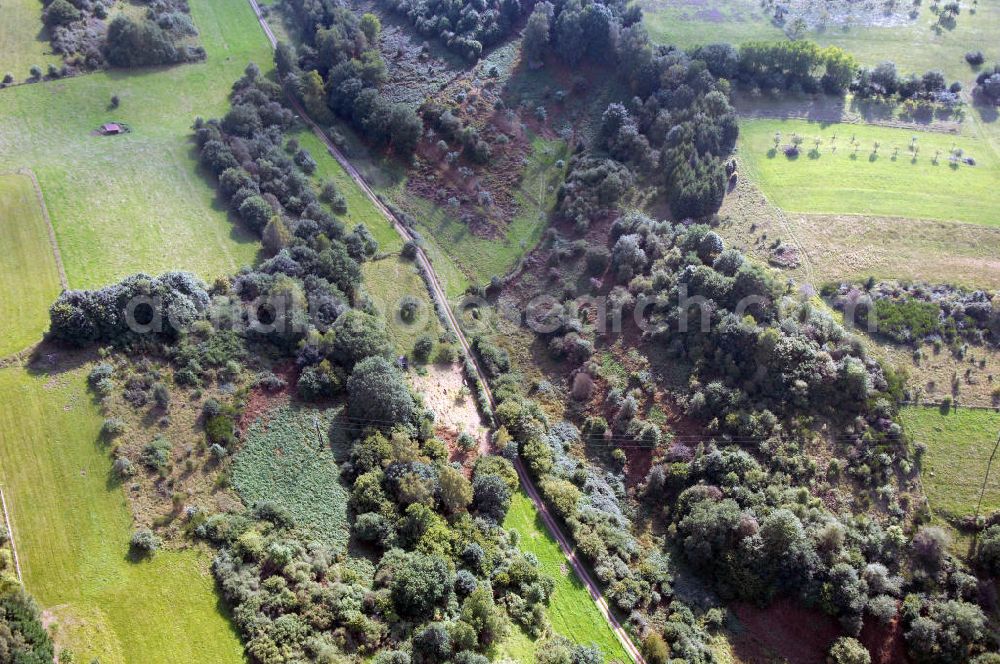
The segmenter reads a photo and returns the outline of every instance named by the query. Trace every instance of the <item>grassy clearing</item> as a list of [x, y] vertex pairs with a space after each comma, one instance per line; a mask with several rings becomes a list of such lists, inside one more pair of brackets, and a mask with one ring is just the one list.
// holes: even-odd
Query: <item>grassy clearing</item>
[[463, 222], [452, 217], [445, 208], [409, 195], [402, 181], [390, 192], [397, 205], [417, 218], [417, 229], [429, 245], [428, 253], [441, 273], [449, 296], [461, 295], [470, 284], [486, 285], [493, 276], [502, 276], [514, 268], [522, 257], [536, 245], [545, 228], [548, 214], [554, 205], [558, 184], [562, 181], [565, 169], [559, 166], [559, 161], [568, 159], [568, 152], [565, 142], [558, 140], [546, 140], [537, 136], [532, 138], [532, 150], [519, 187], [515, 194], [518, 212], [506, 227], [502, 238], [490, 239], [474, 235]]
[[0, 175], [0, 245], [4, 250], [0, 255], [0, 292], [7, 294], [0, 301], [0, 319], [4, 323], [0, 330], [0, 357], [20, 351], [36, 341], [48, 327], [47, 308], [61, 290], [58, 271], [42, 212], [31, 180], [27, 175]]
[[745, 177], [733, 193], [727, 195], [720, 215], [724, 220], [719, 229], [727, 243], [765, 262], [769, 259], [771, 245], [778, 239], [787, 244], [794, 239], [802, 252], [800, 266], [782, 271], [788, 276], [817, 285], [837, 281], [862, 281], [871, 276], [881, 279], [920, 280], [936, 283], [949, 283], [972, 288], [1000, 288], [1000, 228], [963, 223], [845, 214], [787, 214], [768, 201]]
[[[414, 263], [395, 254], [382, 259], [364, 263], [362, 267], [364, 278], [364, 290], [372, 297], [385, 323], [391, 339], [399, 354], [409, 354], [419, 335], [428, 334], [436, 340], [443, 331], [429, 296], [427, 288]], [[414, 297], [421, 303], [413, 322], [405, 322], [399, 315], [400, 304], [403, 297], [409, 295]]]
[[[44, 190], [71, 287], [95, 287], [140, 270], [156, 273], [170, 269], [185, 268], [209, 279], [254, 261], [259, 245], [255, 238], [232, 224], [211, 183], [199, 173], [190, 127], [195, 115], [220, 116], [226, 109], [228, 91], [250, 59], [266, 67], [271, 62], [271, 52], [248, 4], [242, 0], [194, 0], [190, 9], [209, 57], [205, 63], [125, 72], [119, 71], [100, 72], [64, 80], [21, 86], [0, 92], [0, 170], [12, 171], [22, 167], [33, 167]], [[90, 133], [110, 120], [125, 122], [133, 132], [119, 137], [98, 137]], [[108, 110], [109, 100], [114, 93], [122, 99], [120, 109]]]
[[[823, 31], [809, 31], [803, 36], [824, 45], [837, 45], [852, 53], [864, 64], [873, 65], [888, 59], [894, 61], [903, 71], [921, 73], [929, 69], [941, 69], [949, 78], [966, 81], [974, 78], [974, 73], [964, 60], [965, 51], [981, 49], [988, 54], [994, 49], [997, 31], [1000, 27], [1000, 3], [995, 0], [980, 0], [974, 7], [964, 4], [955, 28], [937, 33], [930, 27], [936, 20], [928, 2], [921, 5], [919, 17], [911, 24], [894, 27], [853, 26], [846, 29], [832, 26]], [[782, 29], [774, 25], [756, 0], [642, 0], [646, 25], [654, 40], [686, 47], [707, 43], [726, 42], [737, 44], [752, 40], [775, 40], [787, 38]]]
[[63, 59], [51, 52], [47, 32], [42, 21], [42, 12], [44, 7], [41, 0], [4, 0], [0, 5], [0, 79], [8, 72], [19, 82], [29, 78], [29, 70], [35, 64], [45, 71], [50, 63], [60, 65]]
[[27, 587], [44, 607], [52, 607], [59, 626], [57, 634], [61, 645], [73, 649], [77, 661], [89, 662], [97, 656], [104, 664], [197, 662], [206, 663], [242, 663], [242, 645], [217, 601], [206, 555], [197, 551], [161, 551], [151, 560], [133, 564], [127, 555], [132, 526], [128, 504], [119, 484], [109, 481], [111, 464], [107, 449], [98, 442], [102, 419], [86, 390], [87, 366], [36, 375], [16, 367], [0, 371], [0, 465]]
[[883, 279], [920, 280], [936, 283], [949, 283], [974, 288], [1000, 288], [1000, 228], [936, 221], [848, 215], [796, 215], [789, 215], [789, 227], [797, 239], [805, 246], [812, 265], [819, 276], [817, 283], [836, 280], [863, 280], [870, 276]]
[[[1000, 224], [994, 211], [1000, 206], [1000, 194], [995, 185], [1000, 174], [1000, 162], [986, 143], [971, 138], [866, 125], [822, 124], [796, 120], [749, 120], [741, 123], [739, 154], [746, 171], [774, 203], [788, 212], [836, 214], [847, 213], [959, 221], [995, 226]], [[774, 135], [780, 131], [782, 146], [790, 144], [795, 133], [804, 139], [798, 158], [787, 158], [781, 149], [774, 150]], [[950, 164], [948, 158], [953, 146], [962, 149], [965, 155], [975, 159], [976, 166]], [[917, 136], [918, 155], [914, 158], [908, 150], [912, 136]], [[818, 154], [813, 152], [813, 138], [822, 138]], [[856, 152], [849, 142], [853, 136], [860, 145]], [[875, 141], [881, 143], [876, 155], [874, 149]], [[936, 165], [933, 158], [939, 149], [940, 155]]]
[[[1000, 430], [1000, 413], [984, 410], [958, 409], [944, 415], [938, 408], [924, 407], [903, 408], [902, 419], [906, 430], [914, 442], [927, 444], [921, 479], [932, 509], [936, 515], [946, 519], [956, 519], [974, 513], [990, 456]], [[995, 463], [988, 479], [981, 512], [987, 514], [1000, 508], [1000, 464]]]
[[288, 509], [294, 518], [296, 525], [307, 537], [325, 543], [337, 551], [344, 551], [348, 540], [347, 515], [348, 492], [341, 484], [338, 463], [330, 446], [326, 444], [326, 434], [339, 411], [304, 408], [283, 407], [252, 424], [232, 467], [232, 482], [247, 507], [263, 501], [271, 501]]
[[[549, 535], [531, 501], [521, 491], [513, 496], [511, 507], [503, 525], [506, 529], [518, 531], [520, 538], [520, 548], [537, 556], [544, 572], [556, 580], [556, 588], [548, 609], [548, 615], [555, 631], [578, 643], [599, 645], [608, 662], [626, 662], [630, 661], [614, 634], [598, 610], [585, 587], [571, 570], [556, 541]], [[505, 645], [509, 656], [520, 662], [533, 661], [534, 644], [525, 634], [515, 634]]]

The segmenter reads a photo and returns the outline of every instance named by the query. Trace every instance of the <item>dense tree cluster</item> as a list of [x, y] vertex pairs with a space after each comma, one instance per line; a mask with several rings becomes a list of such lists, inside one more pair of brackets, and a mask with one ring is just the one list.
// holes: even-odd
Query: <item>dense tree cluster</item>
[[622, 30], [633, 28], [640, 23], [642, 14], [638, 6], [617, 0], [585, 2], [578, 0], [557, 0], [553, 2], [537, 2], [529, 18], [525, 34], [525, 52], [531, 61], [541, 61], [547, 47], [566, 64], [576, 65], [585, 59], [595, 63], [612, 64], [615, 59], [617, 41]]
[[915, 100], [940, 103], [951, 107], [960, 103], [959, 94], [962, 88], [960, 83], [954, 82], [949, 85], [942, 72], [935, 70], [928, 71], [922, 75], [913, 74], [906, 76], [899, 75], [895, 64], [891, 62], [884, 62], [874, 67], [858, 69], [856, 76], [851, 85], [851, 90], [858, 98], [879, 98], [904, 101]]
[[520, 0], [476, 0], [472, 2], [457, 2], [445, 0], [416, 1], [412, 0], [384, 0], [391, 10], [405, 15], [422, 35], [440, 38], [447, 47], [469, 61], [476, 61], [482, 54], [484, 49], [497, 43], [509, 34], [521, 15], [522, 7]]
[[82, 346], [98, 343], [123, 343], [145, 334], [147, 330], [155, 337], [175, 338], [206, 313], [210, 300], [207, 286], [196, 277], [188, 273], [174, 272], [157, 277], [140, 274], [133, 275], [116, 284], [92, 291], [72, 290], [64, 291], [50, 308], [50, 336], [62, 342]]
[[592, 221], [610, 213], [614, 210], [622, 197], [634, 183], [634, 176], [628, 168], [616, 160], [583, 155], [576, 155], [570, 160], [568, 172], [558, 191], [556, 212], [561, 218], [573, 222], [578, 230], [584, 231]]
[[987, 104], [1000, 105], [1000, 62], [992, 67], [979, 72], [976, 78], [976, 86], [974, 89], [974, 93], [978, 99]]
[[865, 516], [834, 516], [807, 489], [790, 486], [784, 473], [764, 468], [742, 449], [699, 448], [690, 462], [675, 460], [653, 468], [644, 487], [647, 500], [672, 504], [671, 517], [681, 540], [681, 550], [692, 566], [711, 577], [722, 595], [758, 601], [778, 593], [798, 594], [839, 619], [847, 632], [857, 636], [864, 620], [889, 624], [898, 614], [907, 626], [906, 639], [912, 657], [919, 662], [965, 661], [986, 646], [983, 610], [968, 601], [976, 596], [976, 581], [949, 558], [940, 537], [929, 527], [916, 533], [910, 550], [900, 525], [884, 526]]
[[846, 283], [826, 288], [823, 293], [835, 308], [848, 314], [859, 328], [873, 331], [897, 343], [914, 344], [926, 341], [952, 344], [960, 339], [976, 344], [1000, 345], [1000, 302], [995, 294], [984, 291], [969, 291], [951, 286], [916, 283], [872, 282], [860, 285]]
[[[210, 289], [189, 275], [169, 273], [156, 279], [139, 274], [111, 287], [94, 291], [66, 291], [50, 309], [51, 337], [78, 345], [114, 342], [141, 344], [166, 355], [175, 365], [175, 381], [198, 386], [213, 372], [233, 373], [248, 356], [247, 343], [264, 343], [296, 358], [301, 369], [298, 391], [306, 399], [330, 398], [342, 391], [354, 366], [368, 356], [389, 357], [389, 341], [381, 320], [367, 312], [350, 308], [362, 281], [359, 263], [376, 254], [378, 245], [368, 230], [360, 225], [350, 232], [320, 204], [307, 173], [310, 160], [283, 135], [292, 120], [291, 112], [280, 103], [280, 88], [262, 78], [252, 63], [234, 87], [231, 109], [223, 119], [196, 122], [196, 135], [203, 165], [217, 176], [221, 194], [247, 226], [261, 232], [273, 256], [254, 269], [244, 268], [232, 278], [219, 280]], [[148, 299], [150, 304], [141, 304], [131, 313], [140, 326], [140, 335], [128, 327], [128, 305], [137, 295]], [[399, 388], [403, 379], [392, 373], [378, 385]], [[386, 389], [380, 396], [398, 394], [400, 389]], [[389, 412], [406, 419], [398, 408], [387, 407]], [[153, 335], [141, 333], [153, 322]], [[151, 385], [142, 390], [151, 397]], [[209, 311], [210, 295], [216, 299]]]
[[[647, 336], [675, 356], [689, 360], [696, 367], [691, 380], [688, 413], [709, 423], [709, 429], [763, 438], [772, 434], [782, 420], [806, 413], [823, 413], [874, 417], [869, 405], [891, 388], [880, 364], [866, 355], [863, 346], [830, 317], [807, 304], [788, 305], [781, 300], [785, 290], [770, 272], [746, 260], [738, 251], [725, 249], [723, 241], [705, 225], [675, 226], [635, 213], [620, 218], [612, 227], [611, 239], [615, 244], [610, 265], [635, 301], [655, 303], [644, 310], [648, 321]], [[882, 432], [863, 427], [855, 433], [882, 439]]]
[[498, 457], [484, 457], [477, 463], [472, 482], [447, 462], [447, 450], [438, 440], [398, 428], [384, 433], [369, 433], [356, 441], [344, 473], [352, 486], [353, 535], [373, 552], [371, 558], [343, 557], [317, 544], [298, 540], [291, 516], [270, 504], [257, 505], [251, 514], [220, 514], [202, 521], [196, 533], [222, 547], [212, 567], [254, 662], [265, 664], [294, 661], [341, 662], [349, 653], [376, 654], [377, 662], [486, 662], [481, 655], [506, 636], [512, 620], [536, 636], [546, 629], [544, 608], [555, 584], [541, 573], [536, 559], [516, 549], [516, 539], [500, 527], [517, 480], [510, 463]]
[[[628, 166], [637, 174], [665, 186], [673, 214], [676, 218], [704, 217], [715, 213], [721, 204], [728, 177], [722, 159], [732, 150], [738, 133], [735, 114], [729, 102], [725, 67], [716, 74], [697, 51], [693, 57], [672, 47], [653, 44], [640, 21], [641, 11], [634, 5], [570, 2], [538, 4], [529, 20], [531, 39], [525, 47], [531, 59], [539, 60], [547, 48], [571, 66], [586, 58], [615, 68], [617, 76], [626, 81], [634, 97], [626, 104], [613, 103], [605, 112], [594, 147]], [[576, 157], [560, 193], [558, 213], [585, 229], [592, 217], [613, 208], [633, 181], [615, 162], [585, 155]]]
[[413, 153], [424, 128], [413, 108], [399, 104], [392, 104], [378, 91], [386, 76], [386, 67], [378, 48], [378, 35], [381, 28], [378, 18], [369, 13], [359, 17], [347, 7], [336, 3], [305, 0], [291, 0], [290, 5], [301, 26], [306, 43], [297, 52], [286, 43], [281, 43], [274, 55], [279, 74], [295, 91], [313, 118], [322, 121], [332, 119], [331, 112], [349, 122], [368, 140], [380, 147], [388, 147], [405, 159]]
[[765, 602], [778, 593], [799, 594], [805, 599], [818, 602], [825, 611], [840, 617], [848, 632], [858, 634], [866, 610], [871, 611], [888, 596], [888, 614], [880, 617], [887, 622], [894, 617], [904, 581], [899, 575], [907, 541], [900, 526], [884, 527], [863, 517], [837, 518], [805, 489], [788, 485], [786, 475], [763, 468], [751, 455], [737, 448], [699, 448], [690, 462], [676, 460], [653, 468], [643, 489], [647, 500], [672, 506], [670, 513], [681, 542], [681, 550], [690, 564], [713, 580], [721, 595]]
[[161, 0], [143, 2], [146, 8], [145, 12], [137, 17], [118, 15], [109, 24], [105, 24], [112, 3], [108, 0], [52, 0], [47, 2], [44, 16], [54, 51], [63, 55], [69, 65], [96, 68], [106, 63], [118, 67], [133, 67], [181, 63], [205, 59], [204, 49], [189, 42], [198, 34], [190, 15], [187, 0]]
[[[646, 556], [630, 531], [631, 523], [625, 503], [625, 488], [621, 477], [589, 467], [570, 454], [570, 447], [580, 442], [581, 432], [567, 421], [550, 426], [548, 419], [537, 403], [524, 397], [520, 390], [521, 382], [518, 376], [505, 370], [496, 374], [491, 384], [498, 406], [494, 415], [501, 427], [495, 435], [494, 445], [509, 455], [520, 456], [530, 473], [534, 476], [545, 499], [568, 527], [579, 552], [593, 567], [597, 576], [605, 586], [610, 601], [622, 611], [642, 610], [654, 606], [670, 593], [670, 575], [667, 557]], [[482, 504], [480, 483], [476, 480], [476, 504]], [[516, 487], [516, 475], [511, 472], [507, 480], [511, 488]]]
[[32, 597], [15, 581], [4, 579], [4, 587], [0, 593], [0, 661], [21, 664], [51, 664], [54, 660], [54, 648], [49, 635], [42, 623], [41, 613]]

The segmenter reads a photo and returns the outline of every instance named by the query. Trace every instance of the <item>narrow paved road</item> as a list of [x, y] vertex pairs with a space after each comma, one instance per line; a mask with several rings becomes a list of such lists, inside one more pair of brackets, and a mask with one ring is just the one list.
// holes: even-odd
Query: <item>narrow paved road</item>
[[[612, 612], [606, 600], [584, 565], [575, 554], [569, 541], [546, 506], [522, 462], [519, 458], [515, 465], [523, 488], [540, 513], [547, 528], [559, 544], [560, 548], [578, 576], [583, 581], [596, 605], [616, 635], [624, 649], [637, 664], [646, 664], [643, 656]], [[323, 129], [310, 118], [293, 95], [287, 94], [289, 101], [300, 117], [324, 144], [328, 150], [405, 241], [414, 239], [409, 229], [383, 203], [364, 178], [336, 146]], [[495, 410], [497, 405], [484, 373], [450, 306], [445, 292], [429, 258], [418, 243], [417, 262], [428, 277], [431, 295], [445, 315], [465, 354], [471, 361], [482, 384], [491, 408]], [[273, 48], [277, 47], [277, 40], [262, 12], [257, 0], [248, 0]]]

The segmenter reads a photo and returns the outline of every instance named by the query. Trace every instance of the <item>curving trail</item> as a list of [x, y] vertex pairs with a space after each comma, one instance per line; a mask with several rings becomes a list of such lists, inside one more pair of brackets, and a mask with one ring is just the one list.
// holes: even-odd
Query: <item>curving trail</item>
[[[564, 555], [578, 576], [586, 586], [593, 600], [628, 654], [638, 664], [646, 664], [643, 656], [626, 631], [613, 614], [606, 600], [584, 565], [575, 554], [571, 544], [546, 506], [521, 460], [517, 459], [515, 466], [523, 489], [535, 505], [547, 528], [557, 541]], [[415, 239], [410, 231], [382, 202], [363, 177], [331, 140], [324, 130], [310, 118], [294, 96], [287, 94], [289, 102], [299, 116], [323, 143], [331, 154], [350, 176], [405, 241]], [[418, 243], [416, 258], [418, 263], [427, 276], [431, 294], [445, 315], [465, 354], [471, 361], [482, 384], [491, 408], [495, 409], [497, 405], [486, 377], [448, 302], [446, 294], [428, 257]], [[257, 0], [248, 0], [273, 48], [277, 48], [277, 39], [264, 17]]]
[[18, 171], [20, 173], [26, 175], [31, 179], [38, 203], [40, 207], [46, 226], [50, 245], [53, 252], [58, 272], [60, 283], [64, 291], [69, 289], [69, 284], [62, 259], [60, 250], [53, 226], [37, 176], [31, 168], [25, 168]]

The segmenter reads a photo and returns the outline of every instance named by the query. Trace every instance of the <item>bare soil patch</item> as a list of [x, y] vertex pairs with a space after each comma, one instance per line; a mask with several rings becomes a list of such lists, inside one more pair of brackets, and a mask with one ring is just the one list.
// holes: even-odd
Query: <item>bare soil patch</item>
[[[479, 443], [481, 450], [488, 442], [487, 429], [484, 427], [472, 393], [468, 386], [461, 368], [458, 364], [442, 365], [435, 364], [426, 366], [426, 375], [420, 375], [414, 372], [409, 375], [413, 389], [423, 397], [425, 406], [431, 409], [437, 416], [436, 423], [440, 431], [449, 433], [456, 438], [459, 433], [466, 432], [474, 436]], [[442, 438], [449, 439], [450, 435]]]
[[274, 368], [273, 373], [285, 381], [285, 387], [279, 390], [271, 392], [259, 387], [253, 388], [247, 398], [239, 420], [237, 424], [237, 428], [241, 435], [259, 418], [264, 416], [276, 407], [289, 401], [293, 388], [297, 381], [299, 370], [294, 362], [290, 361], [280, 366]]
[[825, 664], [829, 647], [842, 633], [836, 620], [816, 609], [809, 609], [790, 598], [777, 598], [766, 608], [760, 608], [744, 602], [737, 602], [731, 605], [743, 628], [732, 639], [733, 650], [744, 664], [769, 664], [775, 661], [785, 661], [797, 664]]
[[911, 661], [907, 654], [903, 626], [898, 616], [888, 626], [884, 626], [877, 621], [872, 619], [866, 620], [859, 638], [863, 645], [868, 649], [872, 659], [872, 664], [907, 664]]

